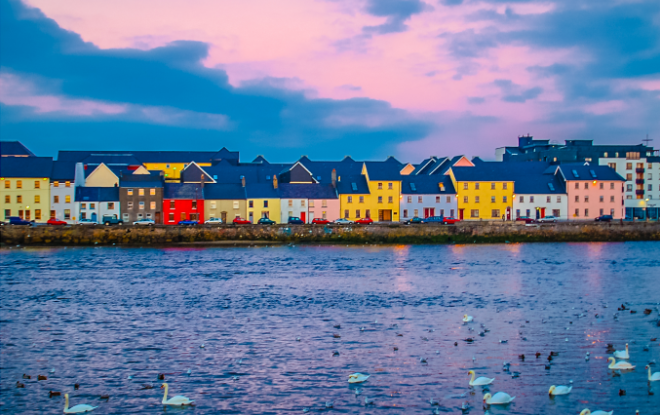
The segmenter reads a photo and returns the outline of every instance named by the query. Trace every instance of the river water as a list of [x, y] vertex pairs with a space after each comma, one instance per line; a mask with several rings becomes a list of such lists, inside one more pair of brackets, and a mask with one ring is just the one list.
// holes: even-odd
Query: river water
[[[248, 248], [108, 248], [6, 249], [1, 251], [1, 413], [20, 414], [62, 413], [65, 392], [71, 394], [71, 405], [83, 403], [99, 406], [94, 414], [163, 413], [287, 414], [291, 413], [396, 414], [462, 413], [461, 404], [469, 402], [469, 414], [579, 414], [583, 408], [613, 410], [615, 414], [660, 414], [660, 382], [648, 383], [645, 365], [654, 360], [653, 371], [660, 371], [660, 347], [657, 306], [660, 301], [660, 242], [609, 243], [403, 246], [287, 246]], [[473, 369], [480, 376], [496, 378], [489, 392], [504, 391], [517, 398], [509, 406], [484, 408], [482, 387], [469, 388], [467, 371]], [[634, 371], [618, 373], [607, 368], [607, 343], [621, 351], [628, 341]], [[194, 409], [163, 408], [159, 374], [164, 374], [171, 396], [182, 394], [196, 401]], [[574, 388], [569, 395], [550, 398], [547, 391], [551, 385], [570, 385]], [[372, 376], [363, 384], [348, 384], [348, 375], [358, 371]], [[464, 313], [475, 317], [472, 323], [462, 324]], [[638, 312], [616, 311], [622, 303]], [[550, 352], [559, 353], [546, 369]], [[61, 391], [63, 396], [49, 397], [49, 391]], [[365, 406], [365, 397], [375, 401]]]

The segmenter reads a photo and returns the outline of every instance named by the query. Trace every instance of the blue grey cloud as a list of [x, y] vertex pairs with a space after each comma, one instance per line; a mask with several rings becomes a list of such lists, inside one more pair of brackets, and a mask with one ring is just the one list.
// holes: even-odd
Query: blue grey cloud
[[536, 98], [542, 93], [543, 89], [539, 87], [536, 87], [525, 89], [520, 86], [515, 84], [510, 80], [506, 80], [500, 79], [493, 82], [495, 86], [499, 87], [502, 92], [501, 100], [505, 102], [520, 103]]
[[419, 0], [367, 0], [366, 12], [375, 16], [387, 18], [386, 22], [380, 25], [374, 26], [368, 26], [363, 28], [363, 32], [367, 34], [383, 34], [407, 31], [407, 26], [405, 23], [412, 15], [420, 13], [430, 6]]

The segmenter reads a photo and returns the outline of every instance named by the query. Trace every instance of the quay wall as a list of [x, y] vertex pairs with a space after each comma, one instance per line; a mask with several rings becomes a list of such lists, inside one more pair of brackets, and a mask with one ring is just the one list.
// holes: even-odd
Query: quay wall
[[149, 227], [127, 226], [40, 226], [34, 227], [2, 226], [0, 242], [2, 247], [19, 246], [70, 246], [115, 245], [137, 246], [154, 245], [243, 245], [271, 243], [326, 243], [349, 244], [374, 243], [407, 244], [551, 242], [626, 241], [660, 241], [660, 222], [617, 222], [605, 223], [583, 222], [566, 222], [553, 224], [525, 225], [521, 223], [485, 222], [464, 222], [454, 225], [421, 225], [385, 224], [338, 226], [309, 225], [237, 226], [230, 225], [212, 226], [155, 226]]

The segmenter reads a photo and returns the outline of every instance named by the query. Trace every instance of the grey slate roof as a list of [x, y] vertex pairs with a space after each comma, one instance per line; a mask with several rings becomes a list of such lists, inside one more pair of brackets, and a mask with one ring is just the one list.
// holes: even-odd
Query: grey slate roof
[[279, 185], [280, 198], [295, 199], [338, 199], [337, 190], [330, 185], [324, 184], [290, 184], [284, 183]]
[[50, 178], [52, 171], [52, 167], [53, 159], [50, 157], [2, 157], [0, 160], [0, 177], [12, 177], [19, 178], [23, 177], [28, 178]]
[[232, 152], [225, 149], [219, 151], [109, 151], [58, 151], [58, 160], [63, 161], [71, 161], [80, 162], [92, 155], [106, 156], [111, 155], [126, 156], [130, 156], [134, 157], [142, 163], [188, 163], [194, 161], [200, 163], [208, 163], [218, 159], [238, 159], [238, 152]]
[[253, 183], [251, 184], [246, 184], [246, 195], [248, 199], [253, 198], [272, 198], [276, 199], [280, 197], [279, 194], [278, 189], [274, 189], [273, 184], [271, 183]]
[[[451, 178], [447, 175], [426, 175], [422, 174], [420, 175], [411, 175], [403, 176], [401, 194], [416, 194], [418, 195], [427, 194], [439, 195], [442, 194], [456, 194]], [[444, 184], [444, 191], [440, 190], [439, 182]]]
[[565, 194], [566, 191], [564, 182], [559, 175], [554, 174], [558, 166], [552, 165], [548, 162], [542, 162], [532, 161], [523, 163], [515, 162], [495, 162], [475, 161], [475, 167], [452, 167], [457, 181], [480, 181], [484, 182], [493, 181], [514, 181], [514, 192], [517, 194]]
[[272, 186], [273, 176], [277, 176], [282, 170], [290, 168], [293, 164], [241, 163], [236, 166], [224, 161], [213, 166], [205, 167], [201, 167], [218, 183], [228, 183], [241, 184], [241, 176], [245, 177], [246, 184], [255, 184], [259, 183], [268, 184]]
[[69, 162], [53, 161], [52, 166], [52, 171], [50, 176], [51, 180], [56, 181], [73, 181], [75, 178], [75, 162]]
[[150, 188], [163, 188], [163, 181], [161, 176], [157, 175], [132, 175], [123, 175], [120, 179], [120, 187]]
[[102, 202], [107, 201], [111, 202], [114, 201], [119, 202], [119, 187], [84, 187], [80, 186], [75, 188], [75, 201], [78, 202], [91, 201]]
[[106, 155], [92, 154], [83, 159], [81, 163], [92, 165], [98, 165], [103, 163], [109, 166], [111, 165], [126, 166], [138, 166], [142, 164], [142, 162], [132, 155], [126, 155], [110, 154]]
[[379, 161], [375, 162], [371, 161], [364, 162], [367, 169], [369, 180], [397, 181], [401, 180], [401, 176], [400, 172], [405, 165], [397, 160], [393, 157], [389, 157], [386, 161]]
[[246, 199], [246, 189], [239, 184], [229, 184], [222, 183], [218, 184], [206, 184], [204, 187], [204, 199], [209, 200], [235, 200]]
[[613, 169], [608, 166], [603, 166], [595, 164], [588, 165], [584, 163], [567, 163], [558, 165], [566, 180], [596, 180], [619, 181], [624, 181], [626, 180]]
[[33, 153], [19, 141], [0, 141], [0, 155], [4, 157], [11, 156], [19, 156], [36, 157]]
[[[362, 175], [351, 175], [347, 176], [341, 176], [341, 180], [337, 184], [337, 189], [339, 194], [370, 194], [368, 184], [366, 178]], [[353, 188], [353, 184], [355, 184], [355, 189]]]
[[164, 199], [204, 199], [203, 188], [200, 184], [196, 183], [164, 183]]

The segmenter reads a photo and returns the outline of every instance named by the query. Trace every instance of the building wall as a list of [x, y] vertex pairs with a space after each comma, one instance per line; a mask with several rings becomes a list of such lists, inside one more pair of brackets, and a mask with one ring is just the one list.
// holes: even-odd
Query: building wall
[[[144, 166], [149, 170], [159, 171], [163, 171], [164, 175], [166, 181], [177, 181], [180, 179], [181, 173], [189, 163], [144, 163]], [[200, 166], [211, 166], [211, 163], [200, 163], [196, 161], [196, 164]]]
[[220, 199], [222, 200], [204, 200], [204, 220], [207, 220], [211, 218], [223, 218], [223, 213], [226, 214], [226, 222], [231, 223], [235, 217], [239, 217], [246, 218], [247, 208], [246, 210], [247, 202], [245, 199], [229, 200]]
[[[410, 219], [416, 216], [421, 218], [425, 218], [425, 213], [426, 209], [433, 209], [433, 213], [429, 211], [429, 216], [438, 216], [457, 217], [458, 212], [456, 195], [442, 194], [421, 195], [419, 194], [403, 194], [401, 198], [401, 216], [400, 220], [403, 221]], [[440, 196], [439, 203], [435, 198]], [[422, 199], [421, 203], [419, 200], [420, 196]]]
[[[451, 172], [452, 179], [458, 196], [457, 201], [458, 217], [461, 218], [461, 210], [463, 215], [462, 220], [492, 220], [501, 219], [502, 215], [506, 215], [507, 208], [511, 208], [511, 219], [514, 219], [513, 203], [514, 185], [514, 181], [500, 181], [496, 182], [486, 181], [457, 182]], [[493, 210], [499, 210], [497, 217], [493, 216]], [[492, 189], [492, 183], [495, 183], [495, 189]], [[491, 197], [495, 197], [494, 203]], [[473, 217], [473, 210], [475, 214]]]
[[[6, 178], [0, 178], [0, 214], [5, 221], [8, 216], [21, 216], [26, 219], [33, 220], [37, 222], [46, 222], [50, 216], [49, 208], [50, 204], [50, 187], [48, 178]], [[21, 185], [20, 190], [18, 186], [19, 181]]]
[[103, 164], [101, 164], [94, 169], [86, 178], [84, 184], [87, 187], [115, 187], [119, 185], [119, 179], [108, 167]]
[[[126, 222], [131, 222], [136, 221], [142, 218], [150, 218], [154, 220], [158, 223], [163, 223], [162, 204], [163, 188], [158, 188], [123, 187], [119, 189], [120, 198], [121, 218]], [[143, 209], [140, 209], [140, 202], [144, 202]], [[132, 195], [128, 194], [130, 189], [134, 190]], [[143, 190], [143, 195], [140, 194], [140, 190]], [[153, 189], [153, 195], [151, 191]]]
[[[513, 219], [524, 216], [528, 216], [532, 218], [537, 218], [537, 209], [539, 218], [552, 215], [562, 220], [568, 220], [568, 198], [567, 194], [516, 194], [513, 205]], [[557, 216], [555, 211], [560, 212]]]
[[[50, 183], [50, 208], [49, 217], [55, 217], [70, 224], [77, 223], [78, 218], [75, 207], [75, 185], [73, 181], [65, 182], [67, 181], [54, 181]], [[67, 203], [67, 196], [69, 201]]]
[[[618, 181], [578, 180], [577, 181], [567, 180], [566, 185], [568, 196], [568, 218], [571, 220], [593, 219], [602, 214], [612, 214], [615, 219], [623, 218], [625, 210], [623, 203], [623, 182]], [[599, 200], [602, 195], [603, 201]], [[601, 190], [601, 184], [604, 186]], [[588, 201], [585, 199], [588, 195]]]
[[[644, 210], [647, 208], [660, 208], [660, 162], [648, 162], [647, 158], [643, 157], [638, 160], [630, 160], [622, 158], [601, 158], [598, 164], [612, 166], [622, 177], [627, 178], [624, 187], [624, 207], [630, 210], [635, 209], [635, 211]], [[638, 162], [642, 164], [644, 171], [641, 175], [644, 183], [638, 184], [636, 182], [640, 173], [636, 171]], [[643, 190], [644, 195], [636, 195], [638, 189]]]
[[308, 203], [308, 199], [281, 199], [281, 212], [280, 219], [279, 223], [287, 223], [290, 216], [297, 217], [304, 219], [306, 223], [310, 222], [309, 216]]
[[333, 221], [341, 217], [340, 208], [340, 199], [310, 199], [308, 209], [308, 224], [315, 218], [324, 218]]
[[[117, 215], [118, 218], [121, 218], [120, 201], [110, 201], [112, 202], [104, 201], [100, 202], [96, 201], [86, 201], [84, 202], [74, 202], [74, 210], [77, 224], [82, 219], [95, 219], [95, 222], [100, 223], [104, 215]], [[93, 215], [96, 214], [96, 217]]]
[[163, 209], [164, 215], [163, 220], [163, 224], [168, 225], [175, 225], [182, 220], [196, 220], [203, 223], [205, 219], [204, 211], [205, 201], [201, 199], [194, 200], [190, 199], [163, 199]]
[[[368, 180], [368, 185], [370, 194], [365, 196], [365, 210], [370, 210], [370, 216], [375, 222], [379, 221], [379, 210], [391, 210], [392, 215], [390, 221], [399, 221], [400, 215], [400, 205], [401, 185], [401, 181], [384, 181]], [[390, 189], [390, 183], [393, 187]]]
[[[353, 194], [349, 195], [345, 194], [340, 194], [340, 218], [345, 218], [354, 221], [358, 219], [366, 217], [366, 211], [368, 209], [366, 202], [369, 196], [368, 194]], [[362, 197], [362, 202], [360, 202], [360, 197]], [[371, 214], [372, 218], [373, 214]]]
[[[252, 198], [247, 200], [246, 216], [245, 218], [249, 220], [252, 213], [252, 223], [256, 223], [263, 215], [265, 213], [269, 218], [277, 223], [281, 223], [281, 218], [280, 199], [268, 198], [270, 199], [260, 199]], [[267, 207], [264, 206], [264, 202], [268, 203]], [[252, 207], [250, 207], [250, 202], [252, 202]]]

